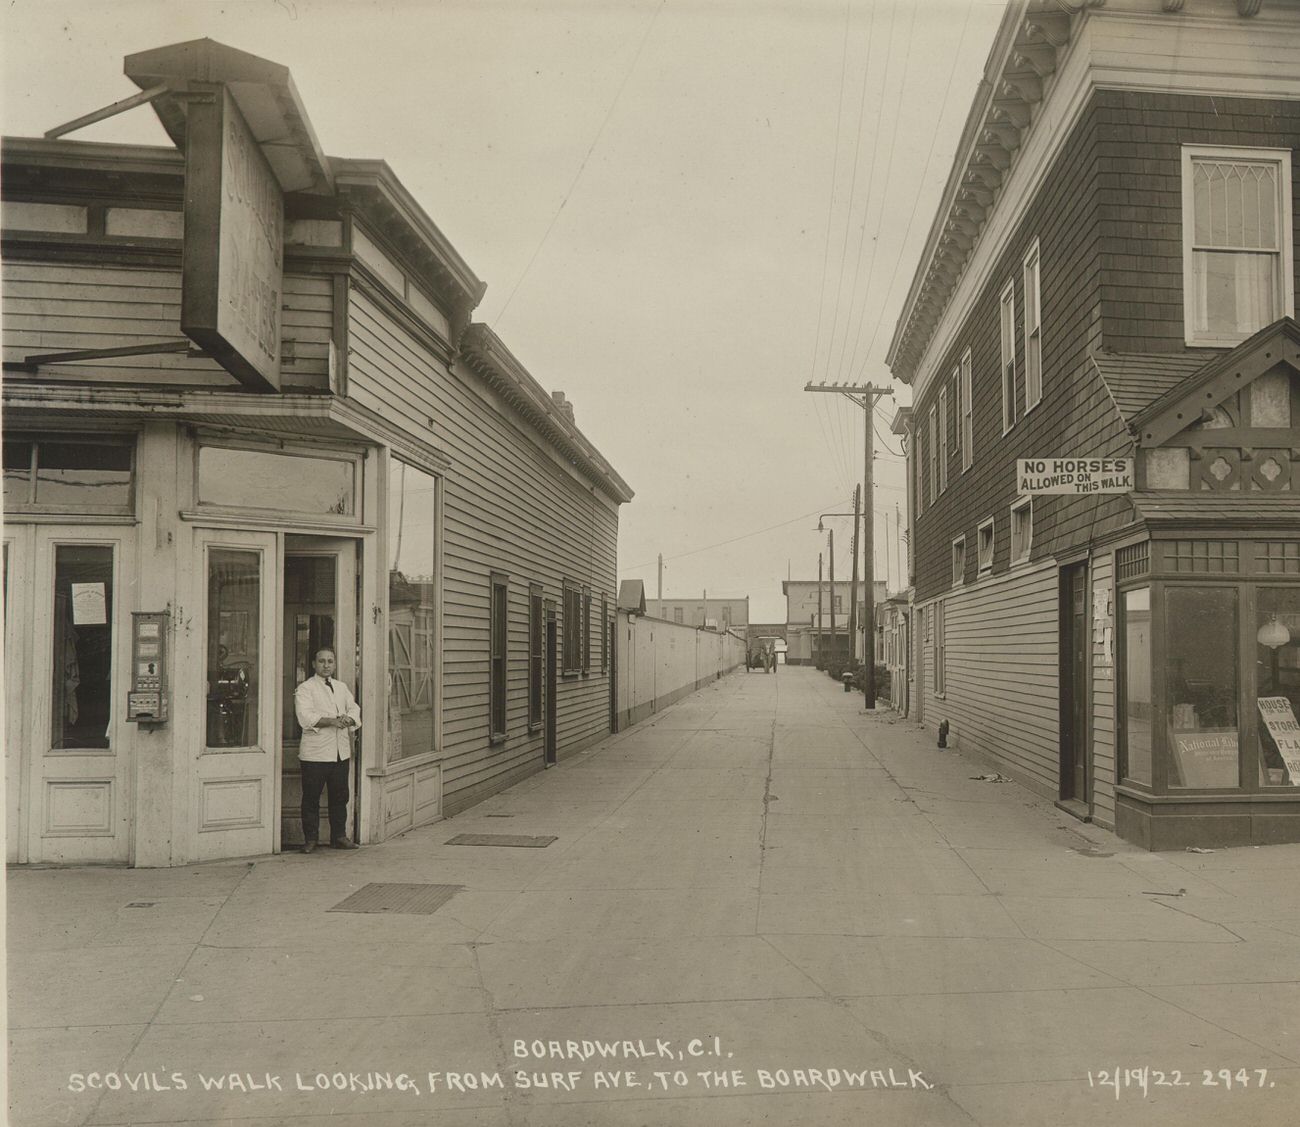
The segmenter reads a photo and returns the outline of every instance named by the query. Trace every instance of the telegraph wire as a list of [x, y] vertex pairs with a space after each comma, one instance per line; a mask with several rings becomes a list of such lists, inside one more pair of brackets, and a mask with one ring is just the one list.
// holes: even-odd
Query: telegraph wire
[[[847, 248], [853, 215], [857, 176], [862, 146], [862, 127], [871, 75], [871, 50], [874, 38], [874, 4], [870, 8], [869, 26], [864, 57], [863, 78], [855, 137], [855, 147], [840, 264], [840, 271], [823, 379], [829, 378], [843, 286], [847, 264]], [[870, 195], [875, 163], [873, 159], [868, 183], [867, 196], [859, 232], [858, 251], [853, 283], [849, 297], [849, 321], [851, 316], [861, 254], [861, 243], [866, 223], [866, 215], [870, 205]], [[888, 73], [888, 61], [892, 40], [896, 9], [891, 7], [891, 21], [886, 56], [886, 82]], [[877, 132], [879, 125], [879, 102], [877, 108]], [[845, 339], [847, 343], [848, 324], [846, 320]], [[836, 370], [842, 367], [843, 346], [841, 352], [841, 363]], [[876, 137], [873, 133], [873, 156]]]
[[[921, 193], [914, 194], [911, 212], [900, 246], [894, 269], [880, 305], [880, 311], [863, 362], [864, 371], [883, 323], [887, 303], [906, 253], [907, 243], [914, 223]], [[961, 54], [973, 7], [968, 5], [953, 60], [949, 72], [940, 112], [937, 119], [921, 180], [927, 181], [941, 124], [946, 114], [956, 69], [955, 64]]]
[[[871, 205], [880, 136], [880, 129], [884, 103], [889, 86], [889, 76], [893, 53], [893, 45], [897, 8], [896, 3], [891, 9], [891, 19], [887, 43], [884, 74], [879, 97], [876, 103], [876, 115], [872, 144], [872, 157], [855, 259], [853, 283], [850, 289], [848, 316], [836, 371], [841, 373], [845, 371], [844, 361], [848, 343], [862, 262], [863, 241]], [[869, 41], [864, 70], [863, 95], [863, 112], [865, 105], [868, 76], [871, 70], [870, 45]], [[870, 288], [870, 268], [867, 277], [867, 292], [864, 296], [864, 303]], [[860, 135], [862, 110], [860, 111], [859, 130]], [[897, 127], [897, 113], [895, 119], [895, 136]], [[874, 5], [871, 12], [874, 19]], [[857, 158], [855, 152], [855, 172]], [[880, 208], [883, 212], [884, 200]], [[854, 354], [856, 357], [856, 340]]]
[[906, 84], [914, 38], [916, 7], [912, 6], [901, 78], [898, 84], [899, 93], [897, 110], [894, 115], [890, 141], [885, 163], [885, 182], [880, 205], [877, 211], [877, 221], [871, 244], [866, 286], [863, 296], [862, 313], [859, 318], [849, 365], [847, 373], [857, 370], [858, 349], [868, 306], [875, 260], [885, 212], [887, 208], [892, 177], [892, 169], [897, 147], [898, 126]]
[[839, 93], [837, 103], [836, 129], [833, 153], [833, 164], [828, 202], [822, 278], [819, 296], [818, 316], [809, 379], [815, 378], [824, 313], [826, 284], [828, 271], [835, 190], [838, 173], [838, 160], [849, 37], [851, 3], [845, 2], [845, 19]]
[[507, 296], [505, 303], [495, 317], [493, 323], [494, 329], [499, 327], [517, 292], [531, 270], [577, 185], [618, 104], [643, 52], [646, 42], [667, 0], [661, 0], [648, 22], [635, 54], [603, 119], [565, 194], [522, 272]]
[[[727, 540], [670, 556], [663, 557], [665, 562], [676, 560], [728, 545], [787, 526], [802, 520], [806, 520], [824, 513], [830, 509], [832, 505], [842, 503], [837, 501], [817, 508], [810, 512], [762, 529], [755, 530]], [[657, 561], [652, 561], [627, 568], [626, 574], [657, 566]]]

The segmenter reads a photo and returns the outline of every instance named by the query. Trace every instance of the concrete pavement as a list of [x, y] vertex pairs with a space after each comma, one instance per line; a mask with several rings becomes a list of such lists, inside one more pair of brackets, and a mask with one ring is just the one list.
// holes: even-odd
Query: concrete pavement
[[[887, 713], [864, 715], [859, 699], [809, 668], [782, 668], [776, 676], [738, 672], [624, 733], [453, 818], [378, 847], [168, 870], [15, 870], [8, 874], [11, 1122], [15, 1125], [195, 1124], [540, 1127], [781, 1124], [898, 1127], [1297, 1123], [1300, 1108], [1300, 845], [1150, 855], [1069, 817], [1017, 786], [972, 779], [989, 771]], [[370, 883], [458, 886], [431, 915], [330, 911]], [[447, 846], [460, 833], [556, 836], [547, 848]]]

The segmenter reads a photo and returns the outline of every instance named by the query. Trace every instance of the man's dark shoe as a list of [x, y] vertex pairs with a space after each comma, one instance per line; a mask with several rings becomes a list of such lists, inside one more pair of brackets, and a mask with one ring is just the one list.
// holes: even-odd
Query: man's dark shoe
[[359, 848], [358, 844], [346, 838], [341, 838], [331, 842], [331, 848], [338, 849], [352, 850]]
[[315, 850], [317, 843], [311, 840], [308, 840], [304, 842], [301, 850], [303, 854], [310, 854]]

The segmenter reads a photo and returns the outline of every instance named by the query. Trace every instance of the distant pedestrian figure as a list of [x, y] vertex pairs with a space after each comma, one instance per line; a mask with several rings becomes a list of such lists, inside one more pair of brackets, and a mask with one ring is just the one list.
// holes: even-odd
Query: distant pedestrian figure
[[319, 829], [321, 791], [327, 789], [331, 847], [341, 849], [357, 849], [357, 844], [346, 837], [351, 762], [351, 733], [361, 725], [360, 709], [347, 686], [335, 678], [336, 658], [333, 649], [321, 648], [314, 656], [315, 675], [300, 684], [295, 693], [295, 711], [302, 733], [299, 755], [302, 785], [301, 815], [304, 838], [303, 852], [310, 854], [316, 848]]

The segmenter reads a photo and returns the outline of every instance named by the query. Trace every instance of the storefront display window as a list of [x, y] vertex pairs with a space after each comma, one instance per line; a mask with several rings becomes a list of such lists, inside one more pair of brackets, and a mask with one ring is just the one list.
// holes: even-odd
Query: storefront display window
[[1124, 690], [1123, 702], [1126, 759], [1125, 778], [1150, 786], [1152, 782], [1152, 752], [1151, 627], [1150, 587], [1141, 587], [1124, 592], [1123, 652]]
[[58, 545], [55, 551], [51, 749], [109, 749], [112, 679], [113, 549], [107, 546]]
[[1259, 763], [1259, 782], [1265, 786], [1300, 786], [1300, 730], [1296, 727], [1300, 712], [1300, 587], [1261, 587], [1258, 592], [1256, 622], [1256, 693]]
[[355, 464], [351, 459], [314, 457], [270, 451], [214, 447], [201, 447], [198, 461], [198, 497], [200, 504], [243, 509], [253, 508], [304, 514], [349, 516], [355, 513]]
[[1166, 723], [1170, 788], [1234, 788], [1240, 786], [1238, 695], [1238, 593], [1233, 587], [1169, 586], [1165, 595]]
[[257, 742], [259, 708], [261, 557], [256, 551], [213, 548], [208, 562], [207, 679], [206, 746], [210, 748], [249, 747]]
[[389, 761], [406, 759], [434, 751], [436, 610], [435, 553], [436, 478], [395, 458], [390, 458], [388, 484], [389, 624]]

